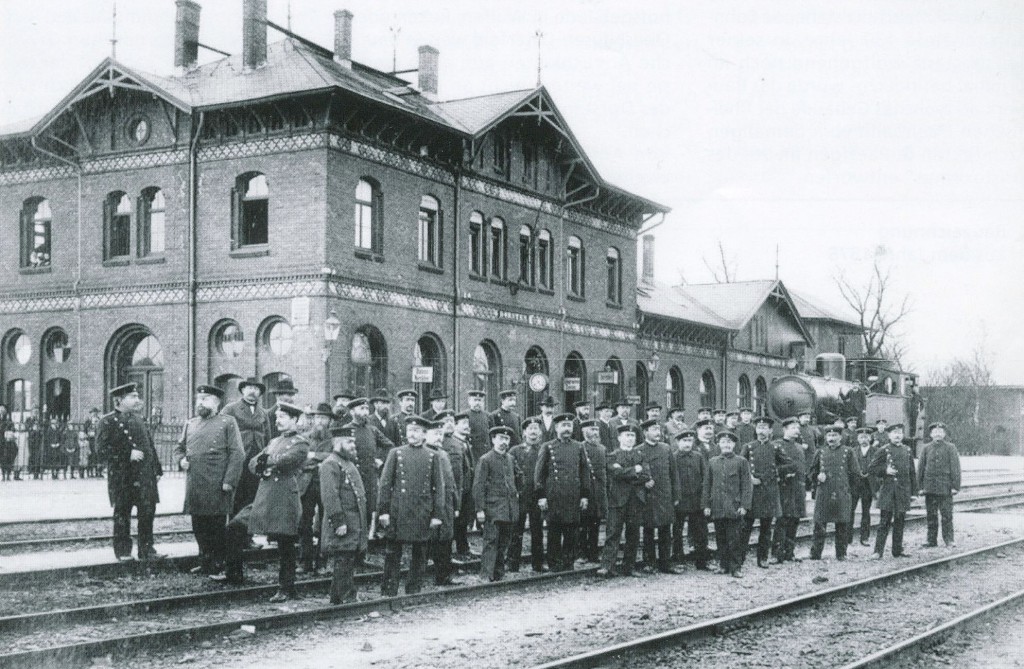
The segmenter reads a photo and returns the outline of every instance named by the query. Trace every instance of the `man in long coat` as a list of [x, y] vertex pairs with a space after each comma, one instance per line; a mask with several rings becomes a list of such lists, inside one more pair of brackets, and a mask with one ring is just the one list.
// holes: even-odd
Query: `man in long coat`
[[[387, 393], [382, 390], [371, 399], [371, 406], [372, 410], [367, 420], [369, 424], [381, 431], [394, 445], [398, 445], [401, 441], [401, 434], [396, 423], [390, 420], [391, 400]], [[386, 453], [378, 456], [382, 461], [386, 459]]]
[[799, 562], [794, 553], [796, 534], [800, 519], [806, 515], [806, 494], [807, 464], [804, 447], [799, 440], [800, 432], [800, 423], [797, 418], [789, 417], [782, 422], [782, 438], [779, 443], [784, 453], [794, 465], [793, 470], [780, 478], [779, 491], [782, 515], [776, 523], [773, 535], [773, 555], [777, 562], [791, 561]]
[[302, 510], [298, 534], [298, 558], [297, 573], [318, 575], [321, 564], [321, 555], [319, 544], [314, 545], [314, 537], [318, 535], [322, 521], [323, 508], [320, 496], [319, 475], [319, 465], [329, 456], [333, 449], [333, 440], [330, 433], [331, 426], [337, 424], [335, 413], [329, 403], [321, 402], [313, 409], [307, 408], [304, 416], [305, 424], [303, 435], [309, 443], [310, 449], [299, 479], [299, 487]]
[[591, 476], [583, 444], [571, 439], [573, 424], [573, 414], [564, 413], [555, 417], [557, 439], [542, 444], [533, 476], [538, 497], [538, 507], [547, 513], [548, 536], [547, 555], [548, 564], [554, 570], [572, 571], [574, 564], [581, 510], [586, 510], [591, 493]]
[[614, 413], [614, 411], [610, 405], [606, 403], [601, 403], [595, 409], [595, 414], [600, 432], [601, 440], [605, 447], [606, 453], [610, 453], [617, 448], [618, 443], [616, 427], [611, 423]]
[[810, 556], [811, 560], [821, 560], [828, 523], [835, 523], [835, 552], [837, 561], [846, 560], [851, 503], [851, 491], [860, 477], [860, 470], [852, 449], [843, 443], [843, 429], [836, 427], [826, 427], [825, 432], [826, 445], [817, 451], [810, 475], [816, 487], [814, 518], [813, 541]]
[[748, 407], [742, 407], [739, 411], [739, 422], [734, 430], [736, 433], [741, 445], [749, 444], [757, 439], [755, 423], [752, 409]]
[[606, 459], [608, 495], [608, 519], [606, 537], [602, 552], [601, 566], [596, 573], [601, 576], [611, 576], [616, 573], [615, 564], [620, 538], [625, 530], [625, 546], [622, 563], [618, 573], [623, 576], [633, 575], [648, 484], [651, 480], [646, 460], [640, 450], [636, 448], [636, 432], [631, 424], [622, 424], [617, 429], [618, 446]]
[[759, 533], [756, 554], [758, 567], [767, 568], [770, 549], [773, 519], [780, 518], [782, 511], [779, 490], [779, 478], [795, 471], [795, 467], [780, 445], [771, 439], [774, 422], [771, 418], [763, 416], [753, 420], [753, 427], [755, 431], [755, 441], [742, 445], [739, 454], [750, 463], [753, 488], [751, 506], [744, 520], [745, 524], [743, 539], [744, 548], [748, 547], [755, 519], [759, 524]]
[[579, 425], [591, 475], [591, 487], [592, 495], [586, 511], [582, 512], [581, 519], [579, 544], [582, 555], [589, 562], [598, 562], [600, 558], [599, 545], [600, 522], [607, 516], [606, 455], [605, 447], [601, 440], [600, 430], [596, 420], [589, 419], [582, 421]]
[[[805, 465], [804, 472], [809, 472], [811, 464], [818, 449], [824, 444], [822, 431], [818, 426], [811, 424], [812, 413], [808, 411], [803, 411], [797, 417], [800, 426], [799, 430], [798, 441], [804, 444]], [[810, 491], [814, 485], [809, 476], [805, 480], [805, 487], [806, 491]]]
[[434, 564], [434, 581], [437, 586], [459, 585], [453, 578], [452, 551], [452, 540], [454, 536], [454, 526], [458, 522], [462, 490], [455, 477], [450, 457], [443, 447], [445, 421], [453, 418], [453, 412], [449, 409], [444, 409], [436, 413], [436, 420], [432, 421], [426, 433], [425, 446], [435, 452], [440, 460], [445, 489], [445, 501], [441, 518], [442, 525], [435, 529], [431, 541], [431, 558]]
[[[500, 404], [499, 408], [490, 414], [490, 427], [501, 426], [510, 428], [513, 433], [511, 444], [518, 444], [523, 440], [520, 431], [520, 426], [523, 419], [515, 410], [517, 406], [517, 394], [515, 390], [509, 389], [499, 392]], [[477, 447], [476, 443], [473, 447]]]
[[98, 427], [97, 444], [109, 456], [108, 481], [108, 492], [113, 511], [113, 546], [116, 558], [123, 561], [131, 559], [132, 544], [130, 530], [132, 506], [137, 509], [138, 523], [138, 559], [149, 559], [161, 557], [153, 548], [153, 521], [159, 497], [157, 483], [162, 474], [162, 469], [148, 429], [136, 413], [144, 406], [135, 384], [129, 383], [113, 388], [110, 392], [115, 410], [103, 416]]
[[[358, 456], [358, 464], [365, 491], [371, 507], [376, 503], [378, 484], [378, 473], [387, 455], [396, 445], [379, 430], [369, 423], [369, 406], [367, 398], [357, 398], [348, 404]], [[366, 519], [369, 526], [370, 517]]]
[[398, 400], [398, 411], [389, 417], [389, 429], [382, 432], [389, 433], [393, 432], [399, 435], [398, 441], [394, 441], [395, 447], [405, 443], [406, 435], [406, 427], [408, 419], [415, 415], [415, 408], [419, 395], [415, 390], [409, 389], [405, 389], [398, 392], [396, 396]]
[[241, 438], [235, 418], [217, 412], [224, 394], [220, 388], [202, 385], [198, 387], [196, 393], [196, 416], [188, 421], [174, 451], [174, 456], [177, 466], [186, 473], [186, 488], [183, 512], [191, 515], [192, 530], [199, 548], [201, 563], [192, 572], [211, 575], [223, 570], [226, 548], [226, 523], [233, 506], [233, 497], [244, 463], [244, 451], [241, 444]]
[[[271, 437], [272, 429], [272, 415], [260, 405], [260, 399], [265, 391], [265, 385], [252, 377], [239, 382], [238, 387], [241, 398], [224, 406], [220, 413], [235, 419], [241, 436], [246, 464], [267, 446]], [[248, 467], [244, 467], [235, 492], [231, 513], [236, 514], [244, 507], [252, 503], [260, 480], [248, 471]]]
[[530, 531], [531, 563], [534, 572], [544, 572], [550, 570], [545, 565], [543, 515], [537, 504], [538, 498], [533, 475], [542, 444], [542, 426], [537, 418], [533, 417], [524, 420], [520, 426], [524, 441], [510, 449], [509, 453], [523, 476], [519, 484], [518, 515], [511, 531], [511, 538], [508, 550], [508, 570], [516, 573], [520, 567], [524, 532], [528, 521]]
[[860, 471], [860, 475], [851, 490], [851, 510], [850, 514], [848, 544], [853, 542], [854, 515], [859, 504], [861, 511], [861, 519], [859, 535], [861, 545], [868, 546], [870, 537], [871, 525], [871, 519], [870, 510], [873, 499], [874, 491], [873, 481], [868, 469], [879, 447], [873, 443], [875, 432], [872, 428], [862, 427], [857, 430], [857, 444], [853, 450]]
[[880, 513], [880, 521], [877, 531], [873, 559], [882, 559], [891, 527], [892, 530], [892, 555], [897, 558], [910, 556], [903, 550], [903, 532], [906, 512], [910, 509], [916, 486], [915, 465], [913, 455], [909, 447], [903, 443], [903, 424], [896, 423], [889, 426], [887, 432], [889, 443], [882, 445], [876, 453], [869, 468], [870, 473], [878, 480], [878, 491], [877, 502]]
[[490, 431], [493, 449], [482, 456], [476, 467], [473, 484], [474, 503], [477, 510], [477, 520], [483, 528], [484, 546], [481, 562], [481, 579], [487, 581], [499, 581], [504, 576], [506, 553], [511, 542], [512, 527], [520, 515], [518, 495], [519, 481], [523, 475], [508, 452], [509, 444], [513, 436], [512, 430], [503, 426], [495, 426]]
[[[678, 500], [676, 462], [668, 445], [661, 441], [661, 428], [657, 417], [646, 419], [640, 426], [644, 436], [644, 442], [639, 448], [646, 461], [652, 485], [648, 486], [643, 525], [643, 570], [649, 574], [656, 569], [663, 573], [675, 573], [671, 566], [671, 525], [675, 518], [675, 507]], [[657, 544], [655, 544], [655, 532], [657, 532]]]
[[673, 527], [673, 560], [678, 563], [684, 560], [684, 542], [683, 535], [684, 527], [688, 529], [690, 541], [694, 549], [694, 558], [696, 566], [699, 570], [707, 570], [708, 549], [707, 520], [703, 513], [702, 500], [704, 479], [706, 475], [707, 461], [694, 447], [696, 434], [693, 430], [687, 429], [675, 434], [676, 448], [673, 454], [676, 464], [678, 502]]
[[380, 477], [377, 507], [378, 516], [377, 523], [386, 541], [385, 565], [381, 591], [384, 596], [397, 596], [402, 555], [405, 544], [411, 544], [412, 556], [405, 594], [416, 594], [421, 590], [427, 547], [434, 531], [441, 526], [445, 505], [445, 488], [441, 460], [438, 454], [424, 445], [428, 421], [414, 414], [406, 419], [406, 444], [390, 450]]
[[946, 426], [940, 422], [930, 424], [928, 431], [931, 441], [926, 444], [922, 450], [919, 465], [918, 490], [925, 496], [927, 528], [927, 541], [924, 547], [937, 547], [940, 514], [942, 522], [942, 535], [945, 546], [955, 546], [954, 535], [952, 497], [957, 494], [961, 486], [961, 474], [960, 457], [956, 446], [946, 440]]
[[734, 453], [737, 437], [731, 430], [721, 430], [716, 437], [721, 454], [712, 458], [708, 464], [708, 474], [705, 479], [702, 500], [706, 516], [714, 521], [721, 572], [741, 579], [742, 557], [746, 550], [742, 543], [744, 517], [752, 502], [752, 485], [748, 461]]
[[319, 475], [320, 495], [324, 511], [321, 532], [321, 549], [324, 554], [333, 556], [334, 560], [330, 597], [331, 604], [338, 605], [356, 601], [357, 590], [354, 578], [354, 569], [360, 555], [366, 552], [368, 545], [368, 528], [365, 523], [367, 500], [357, 465], [357, 455], [351, 427], [337, 426], [330, 429], [334, 448], [331, 454], [320, 464]]
[[484, 410], [486, 394], [483, 390], [469, 390], [467, 394], [467, 402], [468, 408], [465, 414], [468, 421], [469, 430], [467, 437], [472, 453], [472, 462], [476, 463], [491, 447], [489, 433], [491, 422], [490, 415]]
[[[459, 505], [460, 512], [454, 527], [455, 557], [456, 562], [465, 562], [473, 558], [468, 541], [468, 530], [475, 518], [472, 490], [472, 481], [477, 460], [474, 455], [470, 438], [472, 431], [472, 411], [457, 414], [447, 421], [443, 446], [451, 461], [457, 484], [462, 493]], [[487, 416], [484, 411], [476, 412], [483, 416], [486, 425]]]
[[228, 523], [229, 546], [225, 577], [228, 582], [240, 585], [243, 581], [242, 556], [247, 534], [263, 534], [277, 543], [279, 552], [279, 590], [270, 600], [274, 604], [298, 597], [295, 588], [296, 562], [296, 545], [302, 511], [300, 480], [311, 449], [310, 442], [296, 430], [303, 412], [300, 407], [279, 401], [275, 415], [275, 423], [279, 434], [264, 449], [248, 462], [249, 471], [261, 479], [253, 504], [245, 508]]

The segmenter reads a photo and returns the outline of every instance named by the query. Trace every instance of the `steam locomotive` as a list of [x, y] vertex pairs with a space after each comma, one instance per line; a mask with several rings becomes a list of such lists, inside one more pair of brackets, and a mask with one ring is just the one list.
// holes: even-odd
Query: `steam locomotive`
[[777, 420], [807, 412], [811, 413], [819, 425], [831, 424], [837, 418], [858, 417], [861, 425], [873, 426], [878, 419], [885, 419], [889, 424], [902, 423], [909, 443], [913, 445], [922, 433], [925, 419], [923, 402], [918, 392], [916, 376], [888, 366], [887, 361], [873, 360], [848, 361], [841, 354], [823, 353], [815, 359], [816, 374], [796, 373], [775, 378], [768, 389], [768, 403], [770, 414]]

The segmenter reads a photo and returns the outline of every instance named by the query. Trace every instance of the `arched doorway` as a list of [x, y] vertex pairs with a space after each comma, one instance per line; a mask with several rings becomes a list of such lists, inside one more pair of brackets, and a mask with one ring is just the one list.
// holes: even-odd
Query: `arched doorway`
[[442, 390], [446, 389], [446, 358], [443, 346], [438, 336], [432, 333], [426, 333], [419, 338], [414, 347], [413, 356], [413, 367], [428, 368], [432, 369], [430, 382], [415, 383], [415, 389], [419, 395], [419, 405], [417, 411], [422, 411], [430, 407], [429, 397], [432, 391], [436, 389]]
[[752, 408], [752, 389], [750, 381], [746, 374], [741, 374], [737, 383], [737, 409], [746, 407], [748, 408]]
[[621, 361], [617, 357], [613, 356], [607, 360], [602, 373], [599, 373], [599, 380], [603, 388], [603, 401], [607, 403], [611, 403], [616, 401], [622, 397], [622, 393], [624, 372]]
[[373, 325], [363, 325], [354, 332], [351, 344], [349, 363], [349, 386], [358, 396], [371, 397], [380, 389], [388, 386], [388, 356], [386, 342], [381, 332]]
[[585, 362], [581, 355], [577, 351], [573, 351], [568, 354], [563, 367], [563, 398], [565, 410], [572, 411], [575, 403], [589, 399], [587, 392], [587, 374]]
[[135, 383], [143, 402], [143, 409], [139, 414], [145, 421], [160, 422], [163, 416], [165, 355], [159, 339], [147, 328], [141, 325], [130, 325], [119, 330], [112, 338], [107, 350], [107, 390], [125, 383]]
[[[524, 359], [525, 369], [524, 381], [526, 385], [525, 391], [526, 397], [526, 416], [532, 416], [540, 414], [540, 403], [550, 391], [550, 371], [547, 356], [539, 346], [533, 346], [528, 350]], [[529, 386], [530, 378], [535, 374], [544, 374], [548, 379], [548, 387], [536, 392]]]
[[701, 407], [706, 407], [714, 409], [717, 408], [717, 398], [715, 377], [711, 370], [705, 370], [700, 379], [699, 388]]
[[474, 350], [473, 365], [474, 389], [484, 391], [486, 395], [486, 407], [490, 410], [494, 410], [499, 404], [499, 394], [502, 381], [502, 370], [500, 356], [496, 345], [490, 340], [482, 340]]
[[646, 417], [645, 409], [648, 403], [649, 397], [649, 383], [648, 372], [646, 366], [643, 361], [638, 361], [635, 366], [636, 386], [636, 394], [639, 398], [638, 416], [643, 418]]
[[44, 415], [66, 421], [70, 418], [71, 410], [71, 389], [70, 380], [63, 378], [52, 378], [45, 382], [44, 399]]

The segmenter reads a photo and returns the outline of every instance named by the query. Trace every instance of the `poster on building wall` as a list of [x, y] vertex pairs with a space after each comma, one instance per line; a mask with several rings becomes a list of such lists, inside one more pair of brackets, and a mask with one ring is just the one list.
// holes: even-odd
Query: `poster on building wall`
[[412, 369], [412, 383], [433, 383], [433, 374], [434, 370], [433, 367], [427, 366], [414, 366]]

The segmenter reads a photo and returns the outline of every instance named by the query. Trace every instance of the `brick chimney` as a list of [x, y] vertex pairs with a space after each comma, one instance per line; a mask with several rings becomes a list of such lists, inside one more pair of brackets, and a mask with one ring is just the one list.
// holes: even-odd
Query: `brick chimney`
[[243, 0], [243, 45], [242, 56], [244, 69], [250, 70], [265, 66], [267, 55], [267, 0]]
[[175, 44], [174, 63], [175, 67], [185, 71], [195, 67], [198, 57], [198, 44], [201, 6], [191, 0], [176, 0]]
[[334, 61], [346, 67], [351, 68], [352, 58], [352, 27], [353, 13], [347, 10], [339, 10], [334, 12], [335, 26], [334, 49]]
[[419, 47], [418, 87], [424, 96], [432, 100], [436, 99], [438, 90], [438, 71], [439, 51], [433, 47], [428, 45], [424, 45]]
[[655, 240], [653, 234], [647, 234], [642, 237], [641, 263], [641, 275], [640, 284], [648, 286], [654, 286], [654, 255], [655, 247], [654, 242]]

